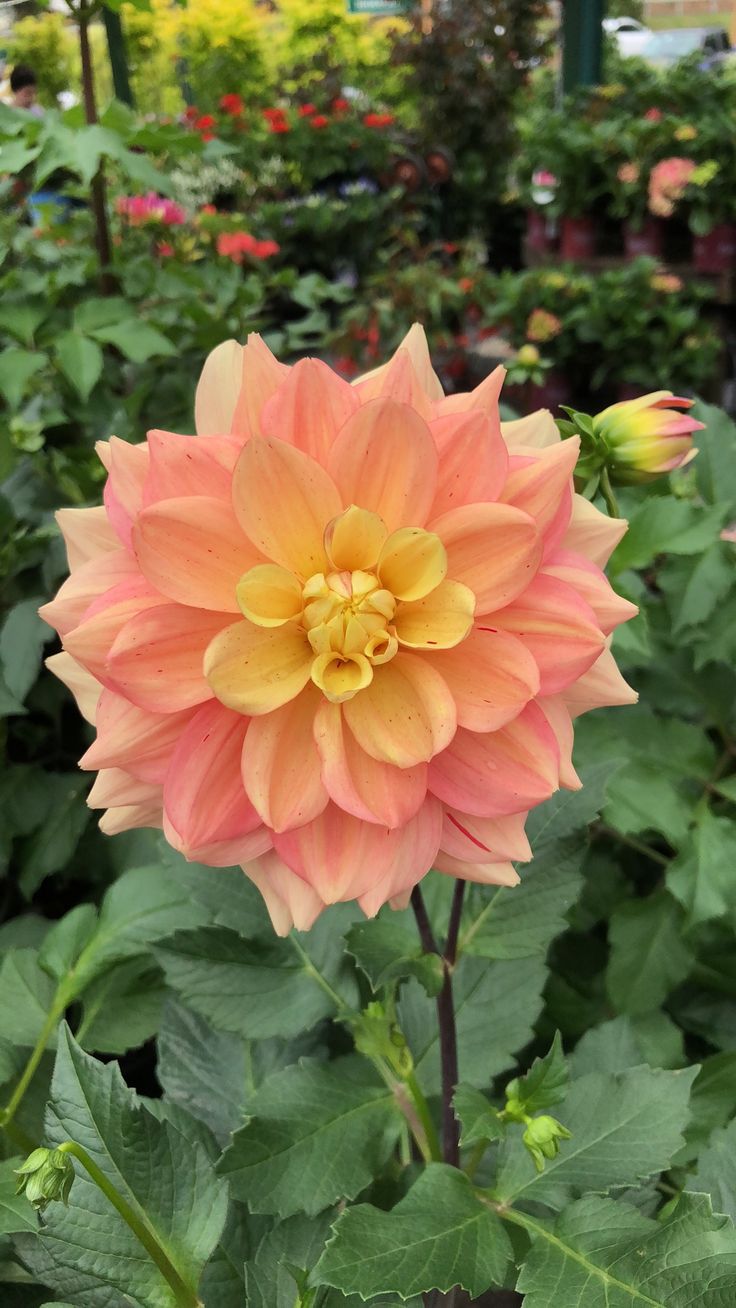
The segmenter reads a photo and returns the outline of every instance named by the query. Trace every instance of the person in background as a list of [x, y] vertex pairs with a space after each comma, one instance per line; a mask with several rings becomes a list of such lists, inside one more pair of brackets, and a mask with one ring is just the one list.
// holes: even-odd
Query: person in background
[[13, 108], [25, 110], [38, 117], [42, 116], [43, 111], [37, 100], [38, 89], [36, 76], [33, 70], [27, 65], [16, 65], [10, 75], [10, 103]]

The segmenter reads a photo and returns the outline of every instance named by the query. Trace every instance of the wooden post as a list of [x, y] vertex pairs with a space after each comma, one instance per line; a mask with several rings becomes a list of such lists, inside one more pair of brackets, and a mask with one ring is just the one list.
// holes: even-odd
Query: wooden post
[[567, 93], [579, 86], [595, 84], [601, 82], [602, 72], [603, 32], [602, 23], [605, 12], [605, 0], [564, 0], [563, 17], [563, 43], [562, 76], [563, 91]]
[[[112, 260], [112, 252], [106, 206], [106, 184], [103, 170], [101, 166], [91, 183], [91, 203], [95, 228], [95, 243], [101, 267], [100, 285], [103, 294], [111, 294], [115, 287], [109, 270]], [[90, 8], [87, 0], [80, 0], [80, 5], [76, 11], [79, 33], [83, 96], [86, 122], [89, 126], [98, 122], [93, 69], [89, 37]]]

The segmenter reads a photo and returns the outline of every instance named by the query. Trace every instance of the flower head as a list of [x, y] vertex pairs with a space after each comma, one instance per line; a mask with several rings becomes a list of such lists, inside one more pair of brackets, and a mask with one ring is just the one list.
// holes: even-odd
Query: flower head
[[73, 1164], [68, 1154], [62, 1150], [42, 1147], [34, 1150], [15, 1174], [19, 1178], [16, 1189], [16, 1193], [25, 1195], [29, 1202], [39, 1211], [43, 1211], [50, 1202], [59, 1200], [66, 1205], [75, 1177]]
[[646, 110], [643, 116], [646, 121], [657, 123], [662, 119], [663, 115], [662, 110], [654, 106]]
[[694, 458], [697, 452], [693, 446], [692, 433], [703, 428], [704, 424], [679, 411], [690, 407], [692, 400], [675, 396], [669, 391], [659, 391], [612, 405], [593, 418], [593, 431], [605, 441], [610, 457], [610, 471], [618, 482], [641, 482], [650, 480], [684, 466]]
[[624, 184], [634, 184], [639, 180], [640, 172], [638, 164], [632, 162], [628, 162], [621, 165], [618, 169], [617, 174], [618, 180]]
[[379, 129], [390, 126], [395, 122], [395, 116], [389, 113], [381, 113], [369, 112], [363, 116], [363, 122], [366, 127]]
[[242, 115], [244, 111], [244, 102], [241, 96], [236, 93], [227, 93], [220, 98], [219, 105], [222, 110], [232, 116], [237, 117]]
[[562, 322], [557, 316], [543, 309], [539, 308], [532, 311], [526, 325], [526, 334], [529, 340], [535, 342], [546, 342], [559, 335], [562, 329]]
[[696, 139], [698, 135], [698, 130], [693, 124], [685, 123], [678, 127], [674, 132], [674, 138], [682, 143]]
[[668, 217], [672, 215], [676, 204], [682, 196], [688, 183], [691, 179], [696, 167], [693, 161], [678, 157], [671, 157], [661, 161], [653, 167], [649, 179], [648, 191], [650, 211], [657, 216]]
[[231, 259], [235, 264], [242, 264], [246, 255], [259, 260], [268, 258], [278, 253], [280, 249], [279, 244], [272, 240], [260, 240], [245, 232], [223, 232], [218, 235], [216, 247], [218, 254]]
[[316, 106], [312, 103], [307, 103], [300, 106], [298, 110], [298, 115], [301, 117], [309, 117], [316, 114]]
[[528, 811], [562, 786], [580, 786], [571, 762], [572, 718], [594, 706], [632, 701], [606, 644], [609, 633], [636, 610], [613, 592], [600, 569], [624, 530], [572, 492], [577, 441], [562, 440], [546, 411], [501, 427], [497, 405], [504, 370], [498, 368], [474, 392], [444, 397], [420, 328], [414, 327], [390, 362], [350, 384], [319, 361], [305, 358], [290, 369], [277, 361], [258, 336], [218, 346], [206, 363], [196, 396], [196, 437], [155, 430], [138, 446], [113, 438], [98, 447], [108, 473], [103, 507], [60, 512], [72, 574], [42, 614], [62, 635], [64, 650], [49, 661], [97, 728], [81, 767], [99, 772], [89, 798], [106, 832], [156, 825], [185, 857], [216, 866], [241, 865], [266, 898], [277, 931], [308, 927], [326, 903], [355, 899], [371, 915], [386, 901], [401, 907], [427, 870], [508, 886], [518, 881], [511, 861], [530, 857], [523, 826]]
[[332, 110], [336, 113], [346, 113], [350, 108], [350, 101], [343, 97], [336, 97], [332, 102]]
[[325, 115], [315, 114], [310, 119], [310, 126], [315, 129], [322, 129], [328, 126], [329, 120]]
[[666, 294], [672, 294], [677, 293], [682, 290], [683, 284], [681, 278], [675, 274], [661, 273], [654, 273], [650, 279], [650, 285], [652, 289]]

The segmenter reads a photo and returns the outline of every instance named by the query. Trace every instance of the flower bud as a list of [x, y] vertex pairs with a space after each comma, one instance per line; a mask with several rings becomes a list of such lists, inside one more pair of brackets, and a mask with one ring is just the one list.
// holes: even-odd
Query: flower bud
[[621, 483], [637, 483], [652, 480], [687, 464], [697, 453], [692, 441], [692, 433], [705, 425], [678, 411], [690, 407], [692, 400], [675, 396], [669, 391], [659, 391], [628, 401], [618, 402], [592, 418], [593, 431], [605, 447], [607, 464], [612, 480]]
[[546, 1159], [552, 1160], [559, 1151], [559, 1142], [564, 1139], [570, 1139], [572, 1133], [552, 1116], [542, 1115], [531, 1119], [522, 1137], [524, 1144], [532, 1156], [536, 1170], [541, 1173], [544, 1169]]
[[539, 363], [540, 359], [540, 353], [536, 346], [532, 344], [525, 344], [518, 350], [515, 361], [519, 365], [527, 367], [531, 367]]
[[39, 1211], [43, 1211], [49, 1202], [61, 1200], [66, 1206], [75, 1175], [73, 1164], [68, 1154], [58, 1149], [38, 1148], [32, 1152], [21, 1167], [15, 1173], [19, 1178], [15, 1193], [24, 1194], [29, 1202]]

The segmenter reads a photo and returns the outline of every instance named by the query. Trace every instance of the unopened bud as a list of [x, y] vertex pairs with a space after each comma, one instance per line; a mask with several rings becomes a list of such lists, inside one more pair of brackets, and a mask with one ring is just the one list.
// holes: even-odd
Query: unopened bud
[[546, 1115], [542, 1115], [532, 1119], [528, 1124], [522, 1138], [524, 1144], [532, 1156], [536, 1170], [541, 1173], [544, 1169], [545, 1161], [553, 1159], [559, 1151], [560, 1141], [571, 1138], [571, 1132], [553, 1117]]
[[15, 1173], [19, 1178], [15, 1193], [24, 1194], [29, 1202], [39, 1211], [43, 1211], [49, 1202], [61, 1200], [66, 1206], [75, 1175], [73, 1164], [68, 1154], [58, 1149], [38, 1148], [31, 1153], [25, 1162]]

